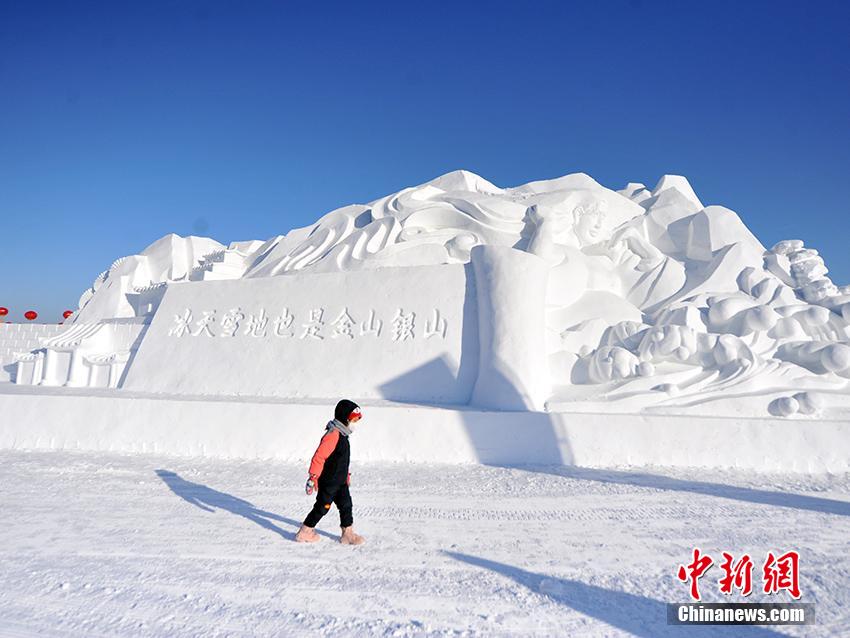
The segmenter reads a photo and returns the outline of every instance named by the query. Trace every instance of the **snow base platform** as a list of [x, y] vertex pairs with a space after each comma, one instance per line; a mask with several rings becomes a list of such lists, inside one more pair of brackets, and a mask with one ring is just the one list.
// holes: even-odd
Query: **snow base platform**
[[[352, 440], [356, 462], [373, 461], [436, 463], [478, 463], [490, 465], [573, 465], [592, 468], [642, 466], [726, 468], [807, 473], [850, 471], [850, 420], [809, 420], [697, 415], [589, 413], [585, 412], [492, 412], [463, 407], [437, 407], [386, 402], [363, 403], [364, 417]], [[124, 391], [20, 386], [0, 382], [0, 449], [63, 449], [226, 458], [272, 459], [301, 462], [309, 459], [333, 410], [334, 400], [285, 400], [155, 395]]]

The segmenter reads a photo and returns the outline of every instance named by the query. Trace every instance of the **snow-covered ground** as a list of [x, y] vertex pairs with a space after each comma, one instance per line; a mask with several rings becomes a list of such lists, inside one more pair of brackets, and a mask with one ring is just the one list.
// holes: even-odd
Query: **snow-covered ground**
[[[306, 468], [294, 464], [76, 452], [0, 452], [0, 636], [113, 636], [476, 635], [703, 636], [848, 635], [850, 604], [850, 476], [752, 475], [740, 472], [596, 470], [555, 467], [512, 468], [466, 465], [355, 464], [353, 478], [356, 527], [369, 541], [356, 549], [335, 544], [338, 520], [334, 511], [321, 523], [323, 541], [312, 546], [293, 543], [293, 535], [311, 503], [303, 493]], [[818, 625], [807, 627], [668, 627], [664, 602], [686, 602], [687, 588], [673, 578], [677, 565], [688, 562], [695, 545], [714, 556], [749, 553], [759, 565], [768, 551], [800, 551], [802, 601], [816, 603]], [[700, 581], [705, 600], [719, 600], [716, 566]], [[755, 593], [748, 602], [766, 599]]]

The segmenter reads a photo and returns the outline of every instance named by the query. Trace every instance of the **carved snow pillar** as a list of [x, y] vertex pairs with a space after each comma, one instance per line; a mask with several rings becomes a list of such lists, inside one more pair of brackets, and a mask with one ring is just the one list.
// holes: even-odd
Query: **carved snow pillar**
[[56, 374], [58, 353], [48, 348], [45, 353], [45, 359], [42, 379], [36, 383], [43, 385], [59, 385], [53, 381]]
[[546, 352], [545, 325], [545, 299], [549, 269], [548, 263], [535, 255], [508, 247], [479, 245], [471, 250], [471, 261], [474, 270], [478, 304], [479, 352], [479, 369], [470, 404], [498, 410], [542, 410], [551, 390]]
[[82, 354], [77, 347], [71, 351], [71, 357], [68, 378], [64, 385], [68, 387], [85, 387], [87, 376]]

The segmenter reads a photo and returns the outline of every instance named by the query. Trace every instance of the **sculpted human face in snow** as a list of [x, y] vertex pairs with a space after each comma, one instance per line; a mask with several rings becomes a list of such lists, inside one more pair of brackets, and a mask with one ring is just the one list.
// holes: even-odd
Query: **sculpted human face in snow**
[[578, 239], [581, 246], [590, 245], [600, 242], [603, 238], [603, 225], [606, 207], [604, 202], [595, 202], [585, 206], [579, 205], [573, 210], [574, 222], [573, 229]]

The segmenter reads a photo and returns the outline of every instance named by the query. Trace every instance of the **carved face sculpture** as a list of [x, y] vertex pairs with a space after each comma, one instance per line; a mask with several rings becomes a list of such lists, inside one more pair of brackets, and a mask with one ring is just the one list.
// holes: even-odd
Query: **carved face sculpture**
[[605, 202], [595, 202], [587, 205], [580, 205], [575, 208], [573, 212], [574, 218], [574, 224], [573, 229], [578, 239], [581, 246], [590, 245], [597, 243], [603, 239], [603, 224], [605, 216]]

